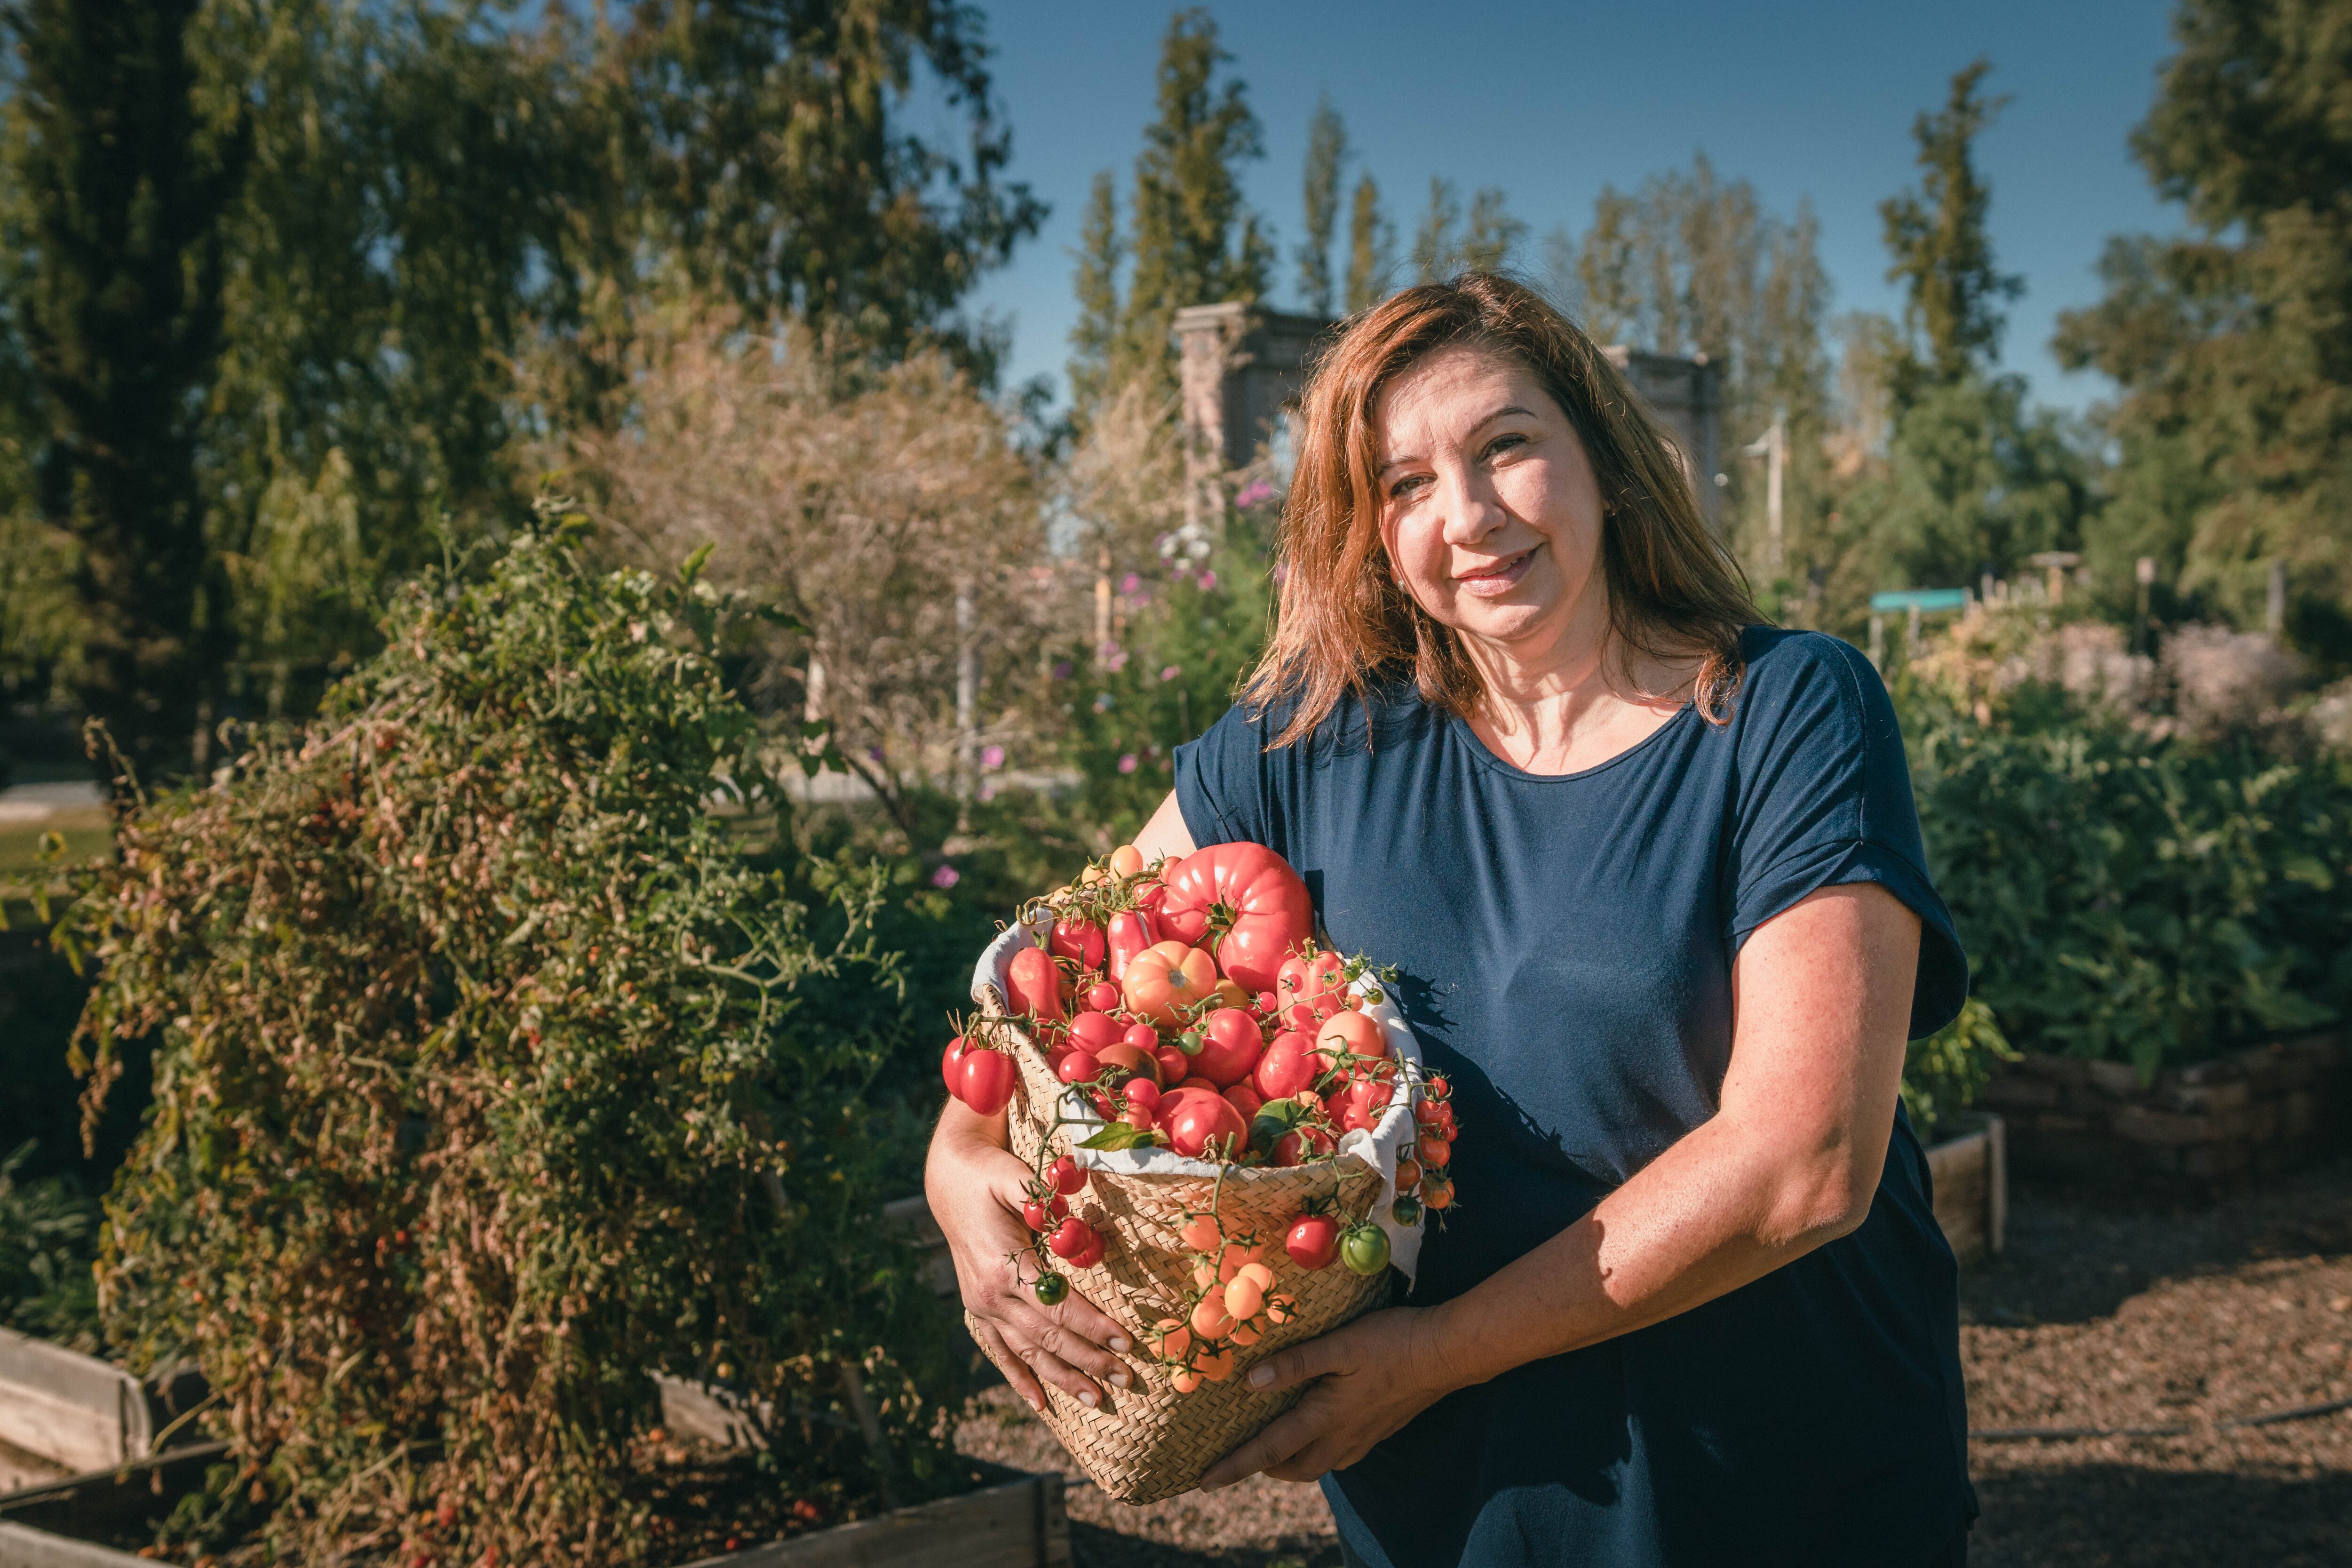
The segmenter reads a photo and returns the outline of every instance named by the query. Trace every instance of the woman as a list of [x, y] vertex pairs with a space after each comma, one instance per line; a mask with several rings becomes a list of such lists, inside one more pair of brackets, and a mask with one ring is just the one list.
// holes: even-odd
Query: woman
[[[1905, 1043], [1948, 1022], [1965, 995], [1966, 963], [1927, 872], [1896, 722], [1875, 673], [1843, 642], [1759, 626], [1736, 570], [1704, 525], [1677, 460], [1604, 355], [1529, 290], [1475, 275], [1403, 292], [1354, 321], [1316, 371], [1279, 552], [1286, 571], [1277, 632], [1241, 704], [1177, 758], [1177, 787], [1138, 841], [1148, 856], [1241, 838], [1273, 846], [1304, 873], [1334, 942], [1402, 968], [1402, 1001], [1430, 1063], [1452, 1077], [1461, 1125], [1456, 1209], [1427, 1240], [1408, 1301], [1273, 1357], [1249, 1373], [1261, 1386], [1308, 1385], [1300, 1403], [1203, 1478], [1322, 1479], [1350, 1560], [1374, 1564], [1958, 1564], [1971, 1518], [1952, 1258], [1930, 1215], [1924, 1154], [1897, 1107]], [[1049, 1313], [1016, 1289], [1003, 1259], [1024, 1239], [1003, 1131], [951, 1104], [933, 1146], [929, 1190], [988, 1350], [1033, 1402], [1045, 1381], [1090, 1402], [1129, 1377], [1110, 1321], [1077, 1299]]]

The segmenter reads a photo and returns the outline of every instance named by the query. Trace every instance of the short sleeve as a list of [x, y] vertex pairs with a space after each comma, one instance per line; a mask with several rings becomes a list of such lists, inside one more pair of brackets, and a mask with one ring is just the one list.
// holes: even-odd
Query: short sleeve
[[1238, 701], [1198, 739], [1177, 746], [1174, 754], [1174, 787], [1180, 808], [1192, 840], [1200, 847], [1244, 841], [1283, 848], [1275, 843], [1261, 726]]
[[1923, 928], [1910, 1027], [1913, 1039], [1931, 1035], [1957, 1016], [1968, 993], [1968, 965], [1951, 918], [1928, 874], [1906, 754], [1894, 707], [1878, 675], [1852, 646], [1821, 634], [1780, 634], [1752, 652], [1735, 721], [1739, 778], [1733, 800], [1727, 876], [1729, 931], [1736, 948], [1759, 925], [1821, 889], [1859, 883], [1881, 884], [1915, 912]]

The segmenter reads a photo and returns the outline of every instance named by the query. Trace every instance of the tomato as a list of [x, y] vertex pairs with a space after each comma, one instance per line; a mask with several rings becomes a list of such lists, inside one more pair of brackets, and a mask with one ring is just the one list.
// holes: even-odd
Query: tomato
[[1237, 1157], [1247, 1146], [1249, 1126], [1231, 1102], [1207, 1090], [1181, 1090], [1163, 1100], [1159, 1122], [1177, 1153], [1189, 1157], [1201, 1158], [1213, 1143], [1223, 1157]]
[[1393, 1093], [1390, 1086], [1367, 1079], [1357, 1079], [1349, 1083], [1339, 1098], [1338, 1120], [1344, 1131], [1370, 1130], [1378, 1124]]
[[1068, 1032], [1070, 1041], [1074, 1046], [1090, 1052], [1098, 1052], [1101, 1047], [1118, 1042], [1124, 1034], [1124, 1026], [1105, 1012], [1092, 1009], [1079, 1013], [1071, 1020]]
[[1022, 1212], [1024, 1222], [1033, 1232], [1045, 1232], [1054, 1229], [1068, 1214], [1066, 1202], [1058, 1195], [1046, 1200], [1031, 1199], [1024, 1204]]
[[1418, 1186], [1423, 1177], [1423, 1168], [1415, 1160], [1408, 1158], [1399, 1160], [1394, 1185], [1401, 1191], [1408, 1193]]
[[1454, 1198], [1454, 1184], [1449, 1179], [1433, 1177], [1425, 1181], [1422, 1195], [1425, 1206], [1432, 1210], [1444, 1210], [1452, 1205]]
[[1214, 1253], [1222, 1247], [1223, 1238], [1220, 1224], [1213, 1215], [1196, 1214], [1188, 1215], [1178, 1230], [1179, 1238], [1194, 1252]]
[[1213, 992], [1217, 981], [1214, 962], [1210, 953], [1174, 941], [1163, 941], [1150, 947], [1129, 962], [1122, 987], [1129, 1010], [1157, 1025], [1172, 1028], [1181, 1025], [1185, 1012]]
[[1181, 1394], [1188, 1394], [1199, 1388], [1203, 1380], [1199, 1373], [1187, 1370], [1172, 1372], [1170, 1377], [1170, 1384], [1172, 1390]]
[[1089, 1009], [1107, 1014], [1118, 1008], [1121, 1003], [1121, 994], [1118, 986], [1105, 981], [1097, 983], [1087, 988], [1082, 999]]
[[1376, 1275], [1387, 1267], [1390, 1260], [1391, 1247], [1387, 1236], [1375, 1224], [1361, 1222], [1348, 1228], [1341, 1238], [1340, 1256], [1342, 1261], [1350, 1271], [1360, 1276]]
[[1331, 1067], [1342, 1066], [1341, 1052], [1365, 1058], [1386, 1058], [1390, 1053], [1384, 1031], [1377, 1022], [1359, 1011], [1340, 1010], [1320, 1023], [1316, 1033], [1317, 1046]]
[[1181, 1051], [1173, 1046], [1162, 1046], [1155, 1053], [1155, 1059], [1159, 1063], [1163, 1081], [1173, 1081], [1191, 1075], [1187, 1059]]
[[1234, 1105], [1245, 1122], [1254, 1121], [1264, 1102], [1262, 1098], [1247, 1083], [1240, 1083], [1225, 1088], [1223, 1097]]
[[1150, 911], [1139, 910], [1114, 914], [1109, 922], [1107, 940], [1108, 971], [1112, 982], [1123, 982], [1128, 966], [1138, 956], [1161, 940], [1157, 919]]
[[1091, 921], [1063, 919], [1056, 921], [1049, 935], [1048, 949], [1053, 956], [1072, 961], [1082, 970], [1101, 970], [1106, 962], [1106, 942], [1103, 929]]
[[1413, 1105], [1414, 1121], [1423, 1127], [1436, 1125], [1442, 1121], [1444, 1112], [1440, 1103], [1423, 1097]]
[[1254, 1082], [1260, 1094], [1268, 1100], [1288, 1098], [1311, 1088], [1325, 1066], [1313, 1050], [1311, 1037], [1287, 1029], [1275, 1036], [1255, 1070]]
[[1063, 1056], [1055, 1069], [1058, 1079], [1066, 1084], [1075, 1084], [1091, 1080], [1099, 1075], [1101, 1068], [1098, 1059], [1091, 1054], [1082, 1050], [1072, 1050]]
[[1108, 865], [1113, 875], [1122, 878], [1132, 877], [1143, 869], [1146, 863], [1140, 850], [1131, 843], [1121, 845], [1115, 848], [1108, 858]]
[[1190, 1330], [1200, 1339], [1213, 1341], [1225, 1338], [1234, 1325], [1234, 1317], [1225, 1310], [1222, 1291], [1211, 1290], [1193, 1308], [1189, 1320]]
[[1049, 1307], [1059, 1305], [1069, 1295], [1069, 1281], [1062, 1274], [1048, 1272], [1040, 1276], [1034, 1286], [1034, 1293], [1041, 1304]]
[[1155, 1114], [1162, 1094], [1160, 1086], [1148, 1078], [1137, 1078], [1124, 1085], [1121, 1097], [1130, 1110], [1140, 1110], [1149, 1119]]
[[1337, 1258], [1342, 1232], [1337, 1220], [1328, 1215], [1310, 1215], [1298, 1218], [1285, 1235], [1284, 1248], [1297, 1267], [1312, 1271], [1325, 1268]]
[[972, 1110], [988, 1117], [1003, 1111], [1013, 1097], [1018, 1074], [1009, 1056], [992, 1049], [974, 1049], [965, 1056], [957, 1094]]
[[1105, 1047], [1097, 1056], [1103, 1066], [1132, 1077], [1143, 1077], [1158, 1080], [1160, 1070], [1159, 1063], [1151, 1055], [1122, 1041]]
[[1030, 947], [1014, 953], [1007, 971], [1008, 1002], [1013, 1011], [1036, 1020], [1061, 1019], [1064, 1016], [1060, 994], [1060, 977], [1052, 959], [1044, 949]]
[[1279, 1000], [1273, 991], [1260, 991], [1252, 1000], [1252, 1009], [1264, 1016], [1271, 1016], [1278, 1011]]
[[1304, 881], [1280, 856], [1263, 845], [1238, 843], [1204, 847], [1164, 870], [1162, 880], [1168, 890], [1160, 910], [1161, 930], [1169, 935], [1193, 943], [1209, 942], [1223, 971], [1248, 993], [1275, 989], [1276, 974], [1286, 955], [1312, 940], [1314, 910]]
[[1450, 1163], [1452, 1144], [1446, 1140], [1425, 1134], [1419, 1142], [1420, 1158], [1423, 1163], [1433, 1169], [1441, 1169]]
[[1055, 1159], [1046, 1169], [1045, 1179], [1063, 1195], [1073, 1195], [1086, 1188], [1090, 1173], [1072, 1157], [1066, 1155]]
[[1067, 1260], [1078, 1258], [1097, 1241], [1096, 1232], [1085, 1221], [1073, 1217], [1063, 1220], [1047, 1238], [1047, 1248], [1057, 1257]]
[[941, 1075], [950, 1094], [958, 1093], [961, 1082], [961, 1065], [966, 1056], [972, 1047], [963, 1036], [956, 1036], [950, 1043], [943, 1054], [941, 1064]]
[[[1156, 1124], [1155, 1111], [1148, 1108], [1130, 1102], [1118, 1119], [1138, 1131], [1151, 1131]], [[1149, 1088], [1149, 1080], [1137, 1080]]]
[[1106, 1245], [1098, 1235], [1084, 1252], [1067, 1260], [1075, 1268], [1093, 1268], [1099, 1264], [1105, 1256]]
[[1254, 1278], [1238, 1277], [1223, 1289], [1223, 1308], [1239, 1323], [1243, 1323], [1263, 1311], [1265, 1290]]
[[1156, 1029], [1149, 1023], [1137, 1022], [1129, 1025], [1123, 1037], [1125, 1043], [1146, 1054], [1154, 1054], [1160, 1048], [1161, 1041]]
[[1221, 1351], [1213, 1354], [1203, 1354], [1196, 1360], [1195, 1368], [1200, 1377], [1211, 1382], [1222, 1382], [1233, 1373], [1234, 1363], [1231, 1351]]
[[1344, 1006], [1348, 989], [1344, 962], [1339, 954], [1318, 950], [1296, 954], [1286, 958], [1278, 970], [1275, 991], [1281, 1002], [1306, 1005], [1318, 1018], [1328, 1016]]
[[1192, 1069], [1223, 1089], [1244, 1081], [1254, 1072], [1265, 1050], [1257, 1017], [1241, 1009], [1224, 1006], [1209, 1014], [1202, 1022], [1198, 1032], [1202, 1042]]
[[1410, 1227], [1421, 1222], [1423, 1205], [1410, 1194], [1399, 1196], [1391, 1205], [1391, 1219], [1400, 1226]]
[[1330, 1153], [1335, 1144], [1331, 1134], [1323, 1127], [1297, 1128], [1278, 1140], [1271, 1154], [1271, 1162], [1277, 1166], [1297, 1166], [1309, 1159]]

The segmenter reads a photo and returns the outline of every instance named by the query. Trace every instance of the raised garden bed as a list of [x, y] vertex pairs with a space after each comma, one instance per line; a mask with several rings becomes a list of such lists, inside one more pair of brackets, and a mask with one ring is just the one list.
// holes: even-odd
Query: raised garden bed
[[1956, 1135], [1937, 1142], [1926, 1151], [1933, 1189], [1934, 1215], [1958, 1260], [1964, 1265], [2004, 1249], [2008, 1207], [2006, 1128], [2001, 1116], [1982, 1113], [1956, 1117]]
[[2352, 1055], [2340, 1030], [2242, 1049], [2208, 1062], [2163, 1070], [2147, 1085], [2129, 1064], [2030, 1055], [1986, 1085], [1979, 1103], [2003, 1113], [2008, 1124], [2008, 1156], [2020, 1176], [2110, 1188], [2163, 1188], [2197, 1195], [2215, 1195], [2297, 1169], [2345, 1147], [2352, 1124]]

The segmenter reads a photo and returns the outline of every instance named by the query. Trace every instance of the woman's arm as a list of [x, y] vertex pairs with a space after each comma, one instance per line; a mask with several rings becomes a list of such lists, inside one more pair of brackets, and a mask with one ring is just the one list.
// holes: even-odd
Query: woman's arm
[[1208, 1472], [1203, 1487], [1223, 1486], [1259, 1471], [1299, 1481], [1349, 1465], [1437, 1398], [1528, 1362], [1587, 1346], [1671, 1317], [1745, 1285], [1861, 1225], [1878, 1185], [1899, 1089], [1919, 942], [1919, 920], [1882, 887], [1856, 885], [1819, 890], [1754, 931], [1734, 964], [1734, 1042], [1717, 1114], [1673, 1145], [1582, 1219], [1461, 1297], [1433, 1309], [1391, 1309], [1270, 1358], [1249, 1374], [1254, 1384], [1273, 1388], [1319, 1378], [1297, 1406]]
[[[938, 1125], [927, 1161], [925, 1187], [932, 1215], [949, 1244], [963, 1303], [977, 1323], [976, 1338], [1021, 1397], [1043, 1410], [1042, 1379], [1091, 1405], [1100, 1404], [1100, 1381], [1126, 1388], [1131, 1376], [1116, 1354], [1131, 1347], [1116, 1324], [1076, 1290], [1050, 1310], [1017, 1281], [1010, 1256], [1030, 1245], [1032, 1237], [1019, 1213], [1032, 1172], [1009, 1152], [1006, 1115], [982, 1117], [950, 1097]], [[1147, 859], [1189, 854], [1194, 847], [1172, 791], [1135, 841]]]

